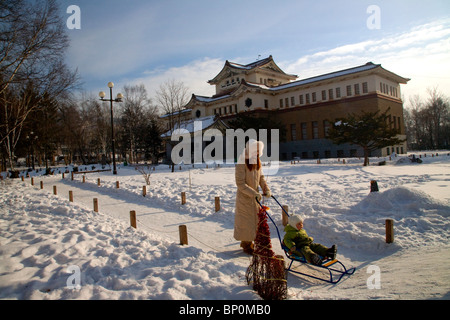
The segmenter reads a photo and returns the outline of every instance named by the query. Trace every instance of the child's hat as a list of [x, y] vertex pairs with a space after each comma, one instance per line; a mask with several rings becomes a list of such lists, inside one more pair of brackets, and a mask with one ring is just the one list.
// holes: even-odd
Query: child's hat
[[293, 227], [296, 228], [296, 226], [299, 222], [303, 222], [303, 217], [302, 217], [298, 215], [293, 214], [289, 216], [288, 220], [288, 224]]

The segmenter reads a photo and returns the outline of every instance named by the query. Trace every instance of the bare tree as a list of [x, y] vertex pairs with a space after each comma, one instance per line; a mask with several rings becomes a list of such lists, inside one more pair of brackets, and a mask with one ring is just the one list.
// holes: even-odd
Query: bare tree
[[[159, 90], [156, 93], [156, 98], [163, 111], [166, 113], [167, 127], [166, 129], [170, 132], [173, 132], [174, 129], [180, 127], [182, 120], [182, 111], [188, 102], [189, 100], [188, 89], [183, 82], [178, 82], [173, 79], [172, 80], [168, 80], [160, 86]], [[169, 140], [168, 143], [173, 147], [174, 143]], [[171, 160], [172, 168], [172, 173], [174, 170], [174, 164]]]
[[[71, 72], [64, 63], [64, 54], [69, 42], [65, 30], [65, 25], [60, 13], [56, 0], [35, 1], [31, 2], [23, 0], [0, 1], [0, 106], [1, 110], [0, 140], [8, 154], [11, 169], [13, 169], [14, 150], [21, 136], [21, 132], [25, 121], [32, 111], [43, 105], [44, 99], [60, 97], [77, 82], [76, 72]], [[29, 90], [23, 90], [23, 88], [32, 88]]]
[[129, 151], [129, 162], [136, 162], [136, 155], [139, 149], [142, 149], [141, 142], [145, 133], [145, 129], [152, 118], [156, 117], [157, 108], [153, 105], [151, 100], [148, 96], [147, 91], [144, 85], [140, 83], [140, 85], [129, 86], [129, 85], [124, 86], [124, 103], [123, 103], [120, 117], [121, 131], [121, 138], [123, 151]]
[[409, 106], [404, 110], [405, 116], [405, 123], [409, 147], [417, 150], [443, 148], [448, 148], [450, 140], [449, 132], [450, 128], [450, 103], [449, 98], [445, 96], [435, 88], [427, 89], [429, 95], [428, 99], [424, 101], [417, 95], [409, 100]]

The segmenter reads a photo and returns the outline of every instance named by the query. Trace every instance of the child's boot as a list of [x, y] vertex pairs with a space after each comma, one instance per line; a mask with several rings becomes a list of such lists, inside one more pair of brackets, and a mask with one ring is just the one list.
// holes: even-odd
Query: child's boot
[[327, 250], [327, 252], [326, 256], [332, 260], [336, 259], [337, 251], [337, 247], [336, 245], [332, 245], [332, 247]]

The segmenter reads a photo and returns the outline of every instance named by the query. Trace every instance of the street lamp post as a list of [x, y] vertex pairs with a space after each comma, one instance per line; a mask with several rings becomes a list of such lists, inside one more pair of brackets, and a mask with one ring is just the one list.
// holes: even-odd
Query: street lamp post
[[101, 102], [102, 101], [109, 101], [110, 103], [111, 119], [111, 125], [112, 143], [113, 163], [113, 174], [117, 174], [116, 164], [115, 157], [115, 137], [114, 133], [113, 112], [113, 102], [122, 102], [123, 96], [121, 93], [117, 94], [117, 98], [113, 100], [112, 88], [114, 87], [114, 83], [110, 82], [109, 81], [108, 86], [110, 89], [110, 99], [105, 99], [106, 94], [102, 90], [99, 94]]

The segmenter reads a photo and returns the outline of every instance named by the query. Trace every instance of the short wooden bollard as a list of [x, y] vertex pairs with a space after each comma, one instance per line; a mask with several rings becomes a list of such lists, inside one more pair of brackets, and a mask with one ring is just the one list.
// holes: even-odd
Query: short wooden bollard
[[96, 198], [93, 199], [94, 212], [98, 212], [98, 199]]
[[53, 191], [54, 195], [57, 195], [57, 186], [53, 186]]
[[131, 227], [135, 228], [136, 230], [137, 226], [136, 213], [135, 211], [130, 211], [130, 221]]
[[40, 188], [43, 189], [43, 181], [40, 181]]
[[62, 179], [66, 178], [65, 177], [65, 175], [66, 174], [62, 173]]
[[215, 210], [217, 213], [220, 209], [220, 197], [215, 197]]
[[386, 219], [385, 223], [386, 231], [386, 243], [393, 243], [394, 241], [394, 220], [392, 219]]
[[188, 245], [188, 238], [187, 229], [186, 225], [180, 225], [179, 227], [180, 241], [180, 245]]
[[186, 204], [186, 194], [185, 192], [181, 192], [181, 203], [182, 205]]
[[373, 180], [370, 183], [370, 192], [377, 192], [379, 191], [377, 181]]
[[31, 181], [31, 185], [34, 186], [34, 179], [32, 176]]
[[[0, 175], [0, 180], [3, 180], [3, 176]], [[22, 183], [24, 180], [24, 176], [21, 177]]]
[[100, 185], [100, 178], [98, 178], [98, 182], [97, 183], [99, 187]]
[[116, 188], [119, 189], [119, 181], [116, 181]]
[[69, 201], [72, 202], [73, 202], [73, 191], [69, 191]]
[[74, 178], [74, 173], [72, 170], [71, 175], [71, 179], [73, 182]]
[[147, 196], [146, 195], [146, 186], [143, 186], [143, 197]]
[[289, 212], [289, 207], [286, 205], [282, 206], [283, 209], [282, 210], [282, 222], [283, 226], [286, 226], [288, 223], [288, 216], [289, 215], [285, 214]]
[[82, 179], [83, 181], [81, 182], [85, 183], [85, 178], [86, 178], [84, 174]]

